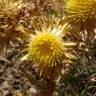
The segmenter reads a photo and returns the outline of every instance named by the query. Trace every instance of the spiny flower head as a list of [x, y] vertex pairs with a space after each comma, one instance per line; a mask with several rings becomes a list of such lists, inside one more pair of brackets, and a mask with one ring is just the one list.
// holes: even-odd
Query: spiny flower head
[[11, 13], [11, 16], [13, 14], [17, 14], [20, 9], [22, 8], [23, 4], [21, 0], [0, 0], [0, 14], [3, 14], [1, 15], [6, 14], [7, 14], [7, 15]]
[[68, 0], [66, 1], [65, 10], [68, 16], [68, 20], [69, 19], [72, 21], [77, 23], [77, 22], [81, 23], [79, 22], [86, 22], [91, 20], [92, 21], [93, 19], [93, 22], [96, 18], [96, 0]]
[[50, 32], [43, 32], [45, 33], [38, 34], [33, 38], [29, 45], [29, 58], [32, 59], [33, 57], [33, 62], [36, 63], [38, 64], [36, 65], [42, 64], [44, 66], [54, 66], [58, 64], [62, 63], [62, 60], [64, 56], [63, 51], [64, 51], [63, 40], [57, 36]]
[[[13, 30], [17, 23], [18, 23], [18, 18], [19, 20], [18, 16], [20, 12], [18, 12], [22, 9], [23, 5], [22, 1], [20, 0], [0, 0], [0, 29], [2, 30], [1, 33], [2, 34], [5, 36], [9, 35], [11, 31], [15, 31]], [[11, 35], [10, 37], [12, 37]]]
[[[21, 15], [20, 15], [22, 11], [23, 8], [27, 6], [25, 5], [27, 4], [23, 3], [23, 0], [0, 0], [0, 31], [1, 29], [0, 35], [0, 39], [3, 39], [3, 41], [0, 41], [0, 45], [1, 44], [3, 44], [1, 42], [4, 42], [4, 46], [7, 45], [11, 45], [9, 44], [11, 40], [12, 42], [16, 40], [18, 36], [19, 37], [22, 38], [18, 35], [17, 34], [21, 32], [17, 32], [16, 28], [20, 20]], [[0, 46], [3, 47], [3, 45]]]
[[[58, 25], [54, 24], [50, 26], [45, 26], [47, 25], [43, 23], [43, 27], [42, 25], [41, 30], [42, 31], [35, 29], [35, 33], [37, 34], [32, 34], [30, 40], [29, 44], [28, 45], [28, 49], [27, 47], [28, 52], [27, 55], [26, 55], [21, 59], [23, 60], [27, 58], [28, 59], [31, 61], [32, 61], [33, 65], [37, 67], [42, 71], [43, 71], [43, 75], [46, 74], [47, 74], [47, 77], [50, 73], [51, 75], [50, 70], [52, 71], [51, 69], [55, 67], [56, 68], [55, 73], [56, 71], [56, 70], [60, 71], [59, 68], [64, 64], [62, 63], [64, 59], [72, 59], [73, 57], [73, 55], [69, 53], [68, 52], [69, 49], [68, 48], [73, 46], [77, 43], [69, 42], [64, 42], [62, 37], [65, 35], [66, 31], [66, 30], [68, 26], [67, 24], [61, 25], [59, 23], [57, 24]], [[58, 23], [58, 20], [57, 21]]]

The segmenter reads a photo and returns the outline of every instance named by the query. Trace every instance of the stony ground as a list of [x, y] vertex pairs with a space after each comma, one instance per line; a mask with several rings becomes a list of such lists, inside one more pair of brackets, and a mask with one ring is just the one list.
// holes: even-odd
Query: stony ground
[[12, 54], [8, 56], [5, 56], [8, 58], [6, 59], [2, 57], [0, 57], [0, 96], [39, 96], [35, 94], [37, 94], [37, 89], [38, 91], [39, 92], [38, 88], [35, 87], [37, 86], [35, 86], [37, 82], [36, 79], [37, 78], [35, 73], [36, 73], [34, 69], [26, 63], [22, 63], [18, 60], [16, 59], [17, 53], [16, 55], [13, 51]]

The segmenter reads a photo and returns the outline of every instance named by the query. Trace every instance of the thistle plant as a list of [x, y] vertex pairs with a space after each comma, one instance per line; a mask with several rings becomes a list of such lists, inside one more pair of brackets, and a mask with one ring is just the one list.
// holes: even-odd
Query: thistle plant
[[95, 26], [94, 22], [96, 21], [96, 0], [66, 0], [65, 8], [66, 14], [68, 18], [68, 20], [71, 24], [75, 24], [75, 25], [80, 27], [80, 29], [81, 31], [83, 27], [84, 30], [88, 30], [86, 31], [90, 33], [89, 34], [94, 31], [94, 26], [95, 28], [94, 24]]
[[[6, 93], [6, 95], [12, 94], [16, 91], [17, 92], [20, 88], [20, 92], [24, 92], [24, 96], [25, 95], [32, 96], [32, 90], [38, 87], [40, 96], [54, 96], [55, 91], [58, 95], [67, 96], [83, 96], [87, 95], [94, 96], [96, 92], [96, 80], [95, 76], [96, 72], [96, 35], [96, 24], [95, 26], [96, 18], [96, 0], [0, 0], [0, 73], [1, 79], [0, 77], [1, 91], [0, 89], [1, 94]], [[4, 82], [1, 81], [6, 78], [8, 84], [12, 85], [10, 92], [2, 92], [2, 88]], [[14, 79], [16, 79], [15, 81], [10, 79], [10, 75]], [[31, 86], [31, 84], [34, 85], [36, 86]], [[31, 88], [26, 88], [29, 86]], [[24, 87], [21, 85], [24, 84]], [[21, 56], [21, 58], [18, 57]]]
[[[54, 23], [50, 23], [53, 21], [50, 22], [49, 27], [46, 22], [42, 21], [44, 23], [42, 24], [43, 23], [39, 24], [44, 26], [40, 26], [40, 29], [42, 30], [38, 30], [39, 28], [37, 30], [37, 25], [35, 30], [34, 28], [34, 30], [35, 34], [31, 34], [30, 37], [30, 38], [27, 49], [27, 55], [26, 55], [21, 59], [24, 60], [29, 60], [32, 64], [34, 67], [39, 68], [40, 72], [40, 73], [43, 77], [46, 81], [47, 79], [47, 87], [48, 85], [47, 91], [45, 91], [48, 95], [49, 96], [51, 96], [53, 92], [52, 93], [53, 88], [52, 83], [56, 77], [57, 76], [59, 75], [64, 65], [64, 60], [68, 61], [68, 60], [72, 61], [71, 60], [76, 58], [75, 56], [70, 53], [71, 47], [77, 44], [70, 41], [65, 41], [63, 40], [63, 36], [65, 35], [68, 30], [67, 28], [71, 28], [66, 23], [61, 25], [60, 23], [60, 19], [56, 19]], [[43, 96], [48, 96], [47, 95], [45, 95]]]

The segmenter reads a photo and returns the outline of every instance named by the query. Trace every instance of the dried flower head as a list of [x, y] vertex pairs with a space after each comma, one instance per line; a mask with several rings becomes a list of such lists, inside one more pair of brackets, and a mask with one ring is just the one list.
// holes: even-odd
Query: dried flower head
[[17, 35], [17, 31], [15, 29], [19, 21], [20, 17], [20, 13], [22, 9], [25, 5], [21, 0], [0, 0], [0, 39], [4, 40], [1, 42], [0, 40], [0, 44], [2, 44], [3, 41], [3, 45], [1, 46], [2, 48], [4, 44], [5, 45], [9, 45], [10, 40], [11, 41], [14, 41], [16, 39]]
[[[39, 68], [42, 72], [45, 77], [46, 75], [46, 74], [50, 76], [49, 74], [51, 74], [50, 71], [53, 68], [55, 68], [59, 70], [63, 64], [63, 60], [66, 59], [66, 60], [68, 59], [72, 59], [75, 57], [72, 54], [68, 53], [68, 48], [73, 46], [77, 43], [69, 42], [64, 42], [62, 38], [66, 32], [66, 27], [68, 27], [68, 25], [67, 24], [61, 25], [59, 23], [56, 25], [55, 24], [50, 26], [45, 26], [47, 25], [43, 23], [43, 26], [41, 27], [41, 31], [39, 31], [35, 29], [35, 32], [36, 34], [31, 35], [30, 41], [28, 45], [28, 54], [22, 58], [22, 60], [26, 58], [27, 55], [27, 57], [31, 62], [32, 60], [32, 62], [34, 66]], [[58, 18], [57, 21], [58, 22]], [[55, 71], [56, 73], [56, 70]]]
[[3, 14], [1, 15], [6, 14], [10, 14], [11, 12], [11, 16], [13, 12], [13, 14], [17, 14], [17, 12], [22, 8], [23, 4], [21, 0], [0, 0], [0, 14]]

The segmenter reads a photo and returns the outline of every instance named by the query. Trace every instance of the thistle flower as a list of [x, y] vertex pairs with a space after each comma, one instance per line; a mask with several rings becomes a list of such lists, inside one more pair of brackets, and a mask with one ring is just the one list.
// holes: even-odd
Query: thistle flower
[[[27, 59], [29, 59], [35, 67], [38, 67], [41, 71], [44, 77], [45, 76], [50, 76], [51, 74], [52, 69], [55, 68], [55, 72], [56, 72], [58, 68], [58, 72], [59, 71], [61, 70], [61, 66], [63, 66], [63, 60], [66, 59], [66, 60], [68, 59], [72, 59], [75, 57], [72, 54], [68, 53], [69, 49], [69, 47], [71, 47], [75, 45], [76, 43], [64, 41], [66, 42], [64, 42], [62, 37], [65, 35], [66, 31], [66, 30], [68, 26], [67, 24], [61, 25], [60, 24], [60, 23], [49, 26], [45, 26], [47, 25], [43, 23], [44, 24], [41, 28], [41, 31], [36, 29], [35, 28], [35, 33], [37, 34], [32, 34], [30, 40], [29, 44], [28, 45], [28, 49], [27, 47], [28, 52], [27, 55], [25, 55], [22, 59], [22, 60]], [[57, 20], [56, 20], [57, 22], [59, 21]], [[54, 72], [53, 73], [54, 75]]]
[[71, 24], [76, 24], [77, 26], [77, 24], [84, 27], [85, 29], [89, 29], [86, 31], [90, 30], [88, 31], [93, 31], [94, 26], [94, 22], [96, 19], [96, 0], [67, 0], [65, 6], [66, 15], [67, 15], [69, 22], [73, 23]]
[[20, 41], [22, 39], [23, 41], [22, 36], [22, 34], [25, 32], [22, 33], [19, 33], [21, 32], [17, 30], [17, 28], [19, 25], [19, 21], [20, 21], [23, 14], [21, 13], [25, 10], [23, 10], [27, 5], [27, 3], [24, 3], [23, 0], [0, 0], [0, 51], [2, 52], [3, 49], [7, 49], [6, 50], [8, 49], [10, 45], [10, 40], [11, 42]]
[[22, 8], [23, 4], [21, 0], [0, 0], [0, 14], [3, 14], [1, 15], [6, 14], [10, 14], [11, 12], [11, 16], [13, 12], [13, 14], [17, 14], [17, 12]]
[[16, 22], [17, 24], [17, 22], [19, 18], [18, 19], [19, 16], [18, 15], [20, 14], [20, 10], [21, 10], [23, 6], [24, 8], [24, 5], [21, 0], [20, 1], [18, 0], [17, 1], [13, 0], [0, 0], [0, 22], [1, 28], [6, 28], [6, 29], [10, 26], [14, 25]]

